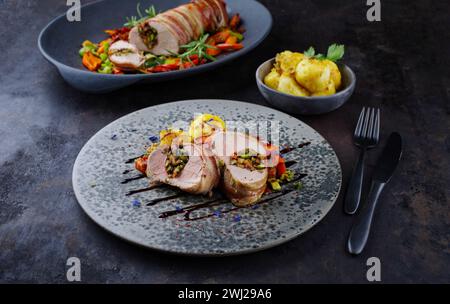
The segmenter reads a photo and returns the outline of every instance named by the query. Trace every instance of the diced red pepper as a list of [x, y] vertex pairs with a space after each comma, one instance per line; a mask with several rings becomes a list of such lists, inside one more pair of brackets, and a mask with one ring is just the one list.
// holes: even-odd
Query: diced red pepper
[[170, 71], [179, 70], [180, 66], [179, 64], [161, 64], [163, 65], [158, 65], [154, 67], [147, 69], [148, 72], [158, 73], [159, 72], [166, 72]]
[[232, 44], [228, 44], [224, 43], [222, 44], [217, 44], [216, 47], [223, 51], [233, 51], [241, 49], [244, 47], [242, 44], [238, 43]]
[[286, 172], [287, 169], [286, 168], [285, 162], [284, 158], [280, 157], [279, 156], [279, 161], [277, 167], [276, 166], [277, 170], [277, 177], [279, 177]]
[[197, 58], [195, 59], [191, 59], [191, 62], [188, 62], [190, 61], [184, 63], [184, 68], [189, 68], [193, 66], [195, 66], [199, 64], [199, 59]]
[[146, 173], [147, 165], [147, 161], [148, 157], [146, 155], [135, 160], [135, 169], [144, 174]]

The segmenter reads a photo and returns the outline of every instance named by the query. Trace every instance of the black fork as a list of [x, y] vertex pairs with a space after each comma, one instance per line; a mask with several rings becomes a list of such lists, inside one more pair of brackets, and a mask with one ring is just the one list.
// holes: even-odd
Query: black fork
[[380, 110], [373, 108], [366, 108], [364, 107], [360, 114], [354, 135], [354, 144], [361, 149], [356, 166], [354, 168], [347, 190], [344, 205], [345, 212], [348, 214], [354, 214], [357, 210], [360, 203], [364, 169], [365, 155], [367, 150], [376, 146], [379, 142], [380, 122]]

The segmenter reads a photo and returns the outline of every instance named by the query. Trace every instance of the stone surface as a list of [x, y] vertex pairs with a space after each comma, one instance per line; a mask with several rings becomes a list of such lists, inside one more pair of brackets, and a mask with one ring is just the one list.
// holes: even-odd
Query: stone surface
[[[46, 1], [4, 0], [0, 2], [0, 18], [4, 25], [0, 33], [0, 44], [4, 58], [0, 80], [0, 282], [65, 282], [66, 261], [69, 256], [78, 256], [82, 263], [82, 278], [83, 282], [208, 283], [220, 282], [237, 283], [337, 282], [354, 283], [365, 282], [367, 257], [376, 256], [382, 260], [382, 282], [391, 283], [449, 282], [450, 262], [449, 233], [450, 229], [449, 192], [450, 177], [449, 98], [450, 77], [448, 71], [450, 64], [449, 3], [421, 1], [382, 1], [382, 23], [367, 23], [365, 1], [265, 1], [274, 16], [274, 27], [270, 36], [260, 47], [244, 57], [211, 73], [187, 79], [151, 85], [138, 85], [106, 95], [90, 95], [79, 92], [67, 85], [52, 66], [42, 58], [36, 46], [38, 32], [55, 16], [65, 11], [65, 1], [53, 0]], [[351, 134], [361, 106], [378, 106], [382, 108], [382, 145], [391, 131], [401, 132], [405, 143], [404, 158], [391, 183], [383, 193], [368, 246], [361, 256], [353, 257], [345, 252], [345, 243], [353, 218], [343, 214], [343, 194], [323, 221], [308, 233], [286, 244], [260, 253], [228, 258], [192, 258], [172, 256], [143, 249], [127, 243], [102, 230], [86, 216], [76, 202], [71, 185], [72, 166], [77, 154], [86, 141], [103, 126], [121, 116], [137, 109], [174, 100], [201, 98], [220, 98], [240, 100], [266, 105], [255, 84], [254, 73], [259, 64], [283, 49], [302, 50], [313, 44], [321, 51], [334, 41], [347, 45], [345, 62], [354, 69], [358, 78], [355, 94], [347, 104], [335, 112], [317, 117], [298, 117], [321, 133], [335, 148], [343, 168], [345, 188], [357, 151], [352, 144]], [[369, 155], [369, 175], [380, 151], [376, 148]]]

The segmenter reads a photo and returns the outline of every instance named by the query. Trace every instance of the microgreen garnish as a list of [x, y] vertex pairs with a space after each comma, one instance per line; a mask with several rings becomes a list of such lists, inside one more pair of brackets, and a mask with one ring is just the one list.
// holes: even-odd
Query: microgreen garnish
[[197, 55], [199, 59], [205, 58], [215, 62], [216, 58], [207, 54], [207, 49], [215, 49], [217, 48], [213, 46], [206, 43], [207, 40], [209, 36], [209, 34], [204, 34], [197, 40], [191, 42], [187, 44], [180, 46], [181, 49], [185, 50], [185, 52], [177, 56], [183, 60], [191, 61], [190, 58], [193, 55]]
[[304, 185], [300, 182], [296, 182], [294, 185], [294, 188], [297, 190], [301, 190], [303, 186]]
[[138, 16], [134, 16], [128, 17], [126, 18], [127, 22], [123, 26], [131, 28], [148, 19], [151, 18], [155, 17], [158, 13], [157, 13], [155, 8], [153, 5], [148, 8], [144, 10], [145, 14], [145, 15], [141, 13], [140, 7], [140, 3], [138, 3], [136, 9]]
[[312, 46], [307, 49], [304, 53], [305, 56], [309, 58], [314, 58], [320, 60], [324, 60], [326, 59], [335, 62], [343, 58], [345, 51], [345, 45], [333, 44], [329, 46], [326, 56], [322, 54], [317, 54], [316, 55], [315, 50]]
[[157, 56], [149, 58], [145, 61], [144, 66], [146, 68], [150, 68], [154, 67], [158, 65], [164, 64], [166, 59], [164, 56], [160, 56], [156, 57]]

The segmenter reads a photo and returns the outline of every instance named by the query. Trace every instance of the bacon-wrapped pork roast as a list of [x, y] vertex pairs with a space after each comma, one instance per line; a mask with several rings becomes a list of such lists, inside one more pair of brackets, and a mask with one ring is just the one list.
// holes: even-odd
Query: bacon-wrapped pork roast
[[228, 24], [228, 15], [226, 9], [226, 3], [222, 0], [194, 0], [190, 3], [176, 7], [158, 15], [134, 27], [129, 34], [129, 42], [135, 45], [139, 50], [150, 52], [156, 55], [168, 55], [180, 52], [180, 46], [188, 43], [199, 38], [203, 33], [210, 32], [214, 32]]

